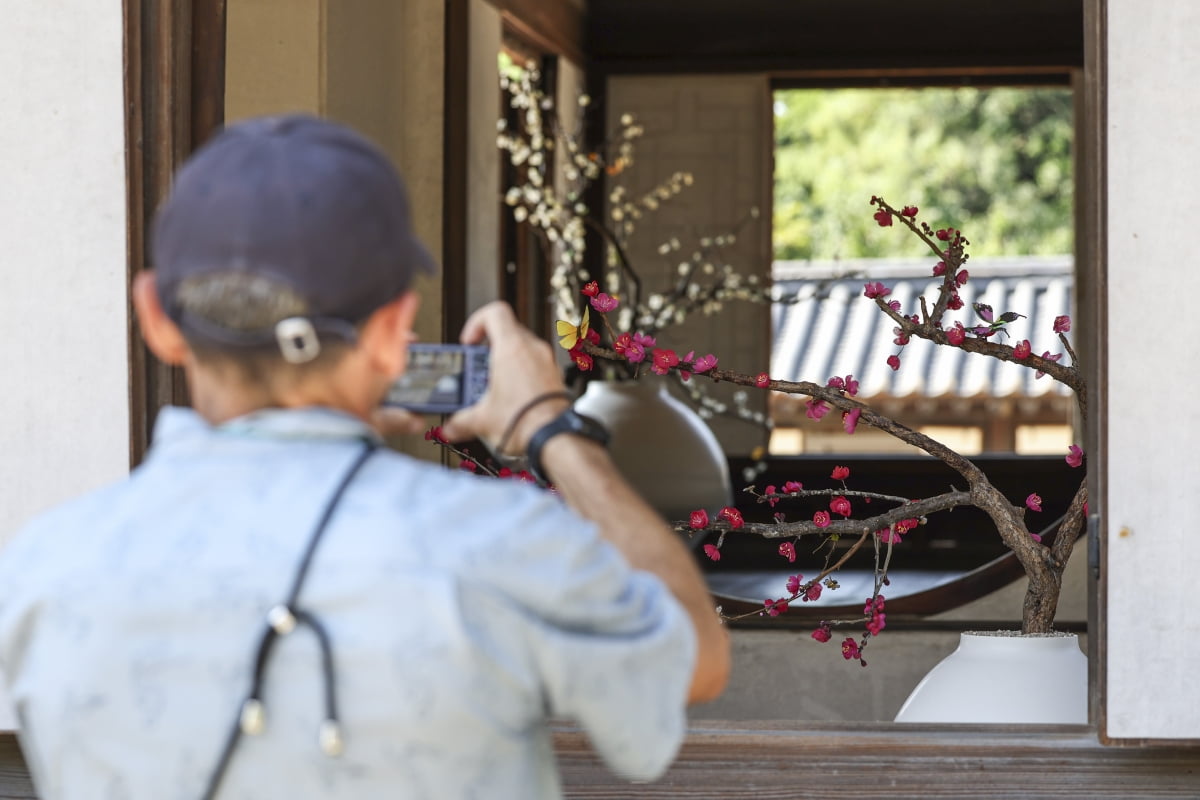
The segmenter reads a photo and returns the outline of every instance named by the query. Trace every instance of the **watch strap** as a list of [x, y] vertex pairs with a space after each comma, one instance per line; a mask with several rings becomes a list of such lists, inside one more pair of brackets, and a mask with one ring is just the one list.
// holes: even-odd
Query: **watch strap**
[[595, 418], [579, 413], [573, 407], [568, 407], [552, 420], [541, 427], [531, 436], [526, 449], [528, 466], [531, 473], [542, 483], [548, 482], [541, 460], [542, 451], [546, 443], [555, 436], [564, 433], [585, 437], [606, 447], [609, 440], [609, 434], [606, 428]]

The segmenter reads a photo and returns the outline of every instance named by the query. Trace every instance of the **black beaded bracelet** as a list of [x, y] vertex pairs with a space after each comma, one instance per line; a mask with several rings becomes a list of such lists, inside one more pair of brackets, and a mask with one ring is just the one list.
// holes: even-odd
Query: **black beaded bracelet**
[[498, 458], [518, 458], [518, 456], [510, 456], [505, 454], [506, 446], [514, 433], [520, 420], [533, 408], [546, 401], [554, 399], [572, 400], [573, 396], [570, 392], [563, 390], [548, 392], [535, 396], [518, 410], [513, 416], [501, 438], [494, 452]]

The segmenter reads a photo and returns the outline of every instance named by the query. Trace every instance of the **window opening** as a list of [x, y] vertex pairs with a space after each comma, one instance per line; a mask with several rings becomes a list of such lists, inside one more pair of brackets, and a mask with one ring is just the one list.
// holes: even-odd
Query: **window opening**
[[[1027, 315], [1020, 326], [1033, 340], [1055, 315], [1071, 313], [1073, 259], [1072, 93], [1068, 88], [976, 87], [781, 89], [774, 94], [775, 158], [773, 229], [773, 280], [786, 296], [807, 287], [809, 300], [773, 308], [771, 376], [783, 379], [823, 380], [832, 375], [854, 374], [861, 382], [860, 398], [907, 423], [951, 437], [969, 452], [1037, 453], [1070, 436], [1072, 400], [1064, 388], [1021, 369], [918, 341], [905, 346], [903, 368], [891, 371], [885, 359], [900, 348], [893, 343], [892, 324], [861, 296], [866, 277], [886, 283], [904, 304], [934, 287], [933, 262], [875, 224], [866, 201], [875, 193], [899, 205], [918, 205], [923, 219], [957, 227], [971, 239], [970, 282], [964, 289], [965, 306], [956, 317], [972, 325], [974, 301]], [[776, 426], [768, 450], [775, 455], [822, 452], [835, 448], [903, 453], [906, 446], [888, 437], [845, 437], [834, 414], [818, 423], [805, 418], [803, 403], [783, 395], [772, 397], [770, 412]]]

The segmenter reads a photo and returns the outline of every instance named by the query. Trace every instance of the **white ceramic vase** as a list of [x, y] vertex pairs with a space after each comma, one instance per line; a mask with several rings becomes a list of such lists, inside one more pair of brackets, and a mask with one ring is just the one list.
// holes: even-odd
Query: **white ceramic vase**
[[691, 511], [703, 508], [711, 514], [732, 503], [732, 486], [726, 458], [717, 439], [703, 419], [687, 405], [671, 395], [663, 381], [648, 377], [627, 381], [592, 381], [575, 404], [576, 409], [601, 421], [610, 431], [610, 451], [619, 470], [654, 508], [670, 520], [687, 519]]
[[1086, 724], [1088, 720], [1088, 686], [1087, 659], [1081, 650], [1077, 635], [1060, 633], [1024, 635], [1011, 631], [965, 632], [961, 634], [959, 647], [931, 670], [908, 697], [895, 718], [896, 722], [1071, 724]]

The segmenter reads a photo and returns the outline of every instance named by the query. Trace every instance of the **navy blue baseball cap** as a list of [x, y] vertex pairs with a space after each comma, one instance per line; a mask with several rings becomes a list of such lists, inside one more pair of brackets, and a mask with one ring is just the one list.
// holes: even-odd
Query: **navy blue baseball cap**
[[[410, 203], [402, 180], [388, 158], [366, 138], [342, 125], [307, 115], [296, 114], [252, 119], [228, 126], [193, 155], [178, 172], [170, 195], [160, 208], [153, 223], [151, 249], [157, 289], [165, 311], [187, 335], [219, 347], [260, 346], [278, 342], [288, 360], [303, 362], [315, 357], [322, 336], [353, 340], [355, 325], [408, 289], [417, 273], [435, 274], [436, 262], [414, 234]], [[306, 302], [308, 311], [261, 331], [230, 330], [183, 309], [177, 299], [178, 288], [187, 280], [232, 271], [264, 277], [286, 286]]]

